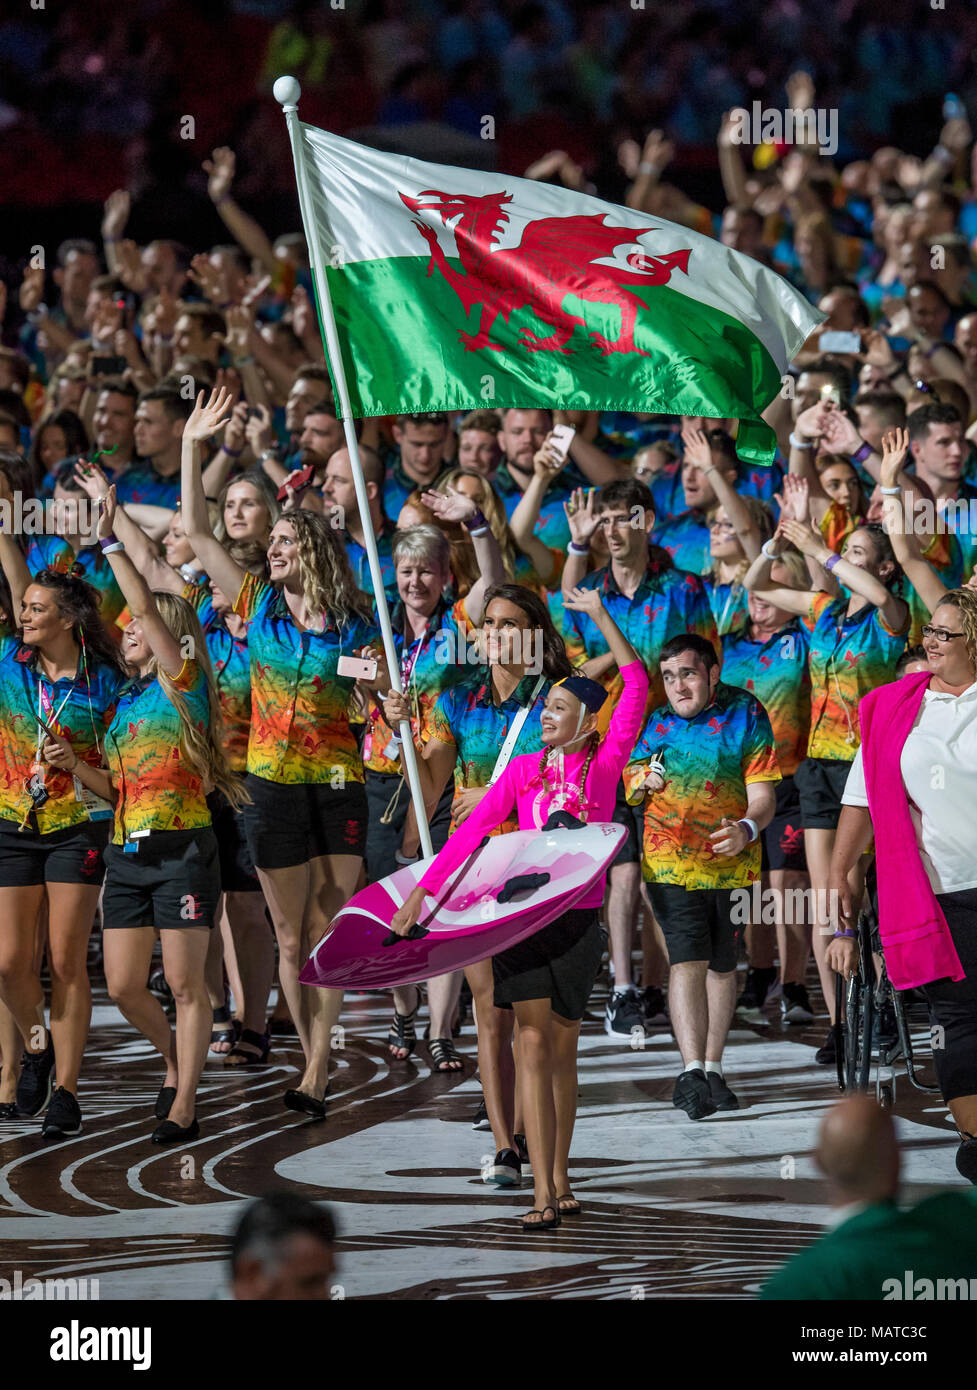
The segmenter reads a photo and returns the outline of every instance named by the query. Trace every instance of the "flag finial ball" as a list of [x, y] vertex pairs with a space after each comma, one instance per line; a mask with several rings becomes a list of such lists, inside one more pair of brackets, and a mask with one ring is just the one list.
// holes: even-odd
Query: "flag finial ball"
[[297, 79], [291, 76], [282, 76], [275, 81], [273, 88], [273, 94], [276, 100], [283, 106], [297, 104], [301, 93], [301, 86]]

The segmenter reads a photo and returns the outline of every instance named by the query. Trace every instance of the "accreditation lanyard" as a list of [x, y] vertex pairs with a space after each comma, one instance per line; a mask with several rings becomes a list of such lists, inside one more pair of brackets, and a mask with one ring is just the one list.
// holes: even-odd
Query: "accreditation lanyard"
[[545, 675], [540, 675], [526, 704], [520, 708], [514, 719], [500, 751], [488, 784], [491, 788], [503, 774], [512, 756], [521, 731], [546, 681]]
[[[52, 731], [73, 691], [73, 685], [69, 688], [56, 711], [52, 715], [53, 705], [53, 700], [44, 688], [42, 681], [38, 680], [38, 718], [43, 718]], [[44, 768], [41, 758], [41, 750], [46, 734], [38, 724], [37, 733], [37, 738], [33, 771], [44, 780]]]

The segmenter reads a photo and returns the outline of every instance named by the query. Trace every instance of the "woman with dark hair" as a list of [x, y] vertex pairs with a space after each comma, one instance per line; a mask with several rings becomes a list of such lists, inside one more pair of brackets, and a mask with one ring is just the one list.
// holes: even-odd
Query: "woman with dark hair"
[[35, 488], [40, 490], [46, 479], [54, 473], [59, 463], [82, 454], [88, 450], [89, 442], [83, 421], [75, 411], [68, 409], [58, 409], [42, 418], [36, 426], [28, 459]]
[[827, 948], [828, 967], [849, 978], [857, 962], [856, 922], [859, 908], [849, 885], [851, 871], [874, 837], [878, 877], [880, 935], [889, 979], [897, 990], [921, 987], [929, 1005], [933, 1027], [943, 1035], [932, 1050], [940, 1089], [960, 1136], [956, 1167], [971, 1183], [977, 1184], [977, 860], [974, 853], [973, 818], [977, 797], [977, 592], [968, 587], [944, 592], [923, 632], [927, 668], [867, 694], [859, 709], [863, 740], [848, 776], [831, 864], [830, 885], [841, 907], [837, 932]]
[[[807, 755], [795, 772], [813, 900], [817, 907], [812, 925], [812, 942], [831, 1025], [827, 1040], [815, 1056], [825, 1066], [834, 1062], [839, 1036], [832, 973], [824, 962], [830, 918], [826, 910], [830, 865], [845, 783], [859, 743], [858, 707], [865, 693], [894, 679], [896, 662], [904, 649], [910, 623], [909, 606], [900, 594], [902, 573], [885, 530], [878, 524], [863, 525], [847, 535], [841, 555], [828, 549], [817, 526], [783, 517], [773, 540], [766, 544], [744, 580], [746, 587], [780, 609], [799, 615], [810, 633], [808, 661], [812, 696]], [[770, 569], [788, 542], [821, 567], [823, 586], [811, 592], [780, 588], [770, 583]], [[862, 885], [853, 881], [853, 889], [860, 897]]]
[[[354, 657], [378, 637], [367, 597], [357, 589], [340, 534], [318, 513], [299, 509], [279, 518], [273, 527], [268, 552], [270, 583], [258, 578], [236, 560], [210, 529], [200, 470], [200, 444], [225, 426], [233, 401], [224, 389], [200, 396], [184, 431], [182, 502], [188, 536], [211, 577], [248, 627], [252, 695], [246, 785], [251, 801], [245, 812], [246, 836], [278, 937], [280, 978], [302, 1045], [306, 1066], [299, 1085], [286, 1091], [283, 1102], [290, 1109], [324, 1119], [332, 1032], [341, 1007], [341, 991], [302, 987], [298, 976], [313, 944], [323, 936], [334, 914], [355, 893], [362, 872], [368, 817], [361, 755], [348, 720], [356, 679], [340, 673], [343, 658]], [[378, 688], [378, 682], [362, 682], [367, 691]]]
[[[75, 576], [46, 569], [32, 577], [12, 535], [0, 535], [0, 558], [11, 592], [11, 612], [19, 615], [19, 636], [10, 622], [0, 636], [0, 929], [0, 995], [16, 1021], [25, 1045], [17, 1094], [18, 1113], [32, 1117], [48, 1107], [42, 1131], [52, 1137], [79, 1133], [82, 1123], [77, 1097], [78, 1077], [91, 1018], [91, 993], [87, 969], [87, 950], [104, 871], [103, 855], [112, 827], [112, 804], [88, 794], [75, 766], [99, 766], [122, 680], [121, 664], [99, 616], [98, 597], [89, 584]], [[50, 1035], [44, 1022], [44, 993], [35, 966], [35, 927], [46, 896], [48, 911], [48, 960], [51, 976]], [[71, 770], [64, 770], [48, 758], [48, 729], [70, 739], [74, 750]], [[0, 473], [0, 500], [10, 502], [10, 487]], [[51, 1094], [55, 1069], [58, 1089]]]
[[[516, 754], [538, 752], [542, 746], [540, 721], [546, 698], [553, 683], [571, 675], [572, 667], [543, 600], [529, 588], [506, 583], [488, 589], [478, 640], [484, 664], [438, 697], [419, 763], [429, 815], [453, 777], [452, 832], [464, 823]], [[485, 1179], [509, 1186], [519, 1180], [521, 1166], [528, 1169], [524, 1135], [516, 1121], [522, 1109], [516, 1104], [512, 1011], [495, 1007], [491, 961], [484, 961], [467, 968], [466, 974], [473, 997], [478, 1035], [479, 1070], [485, 1107], [499, 1156]], [[410, 714], [406, 697], [390, 695], [384, 702], [385, 717], [393, 729]], [[402, 1025], [409, 1045], [413, 1027], [412, 1017]], [[513, 821], [496, 826], [496, 832], [517, 828]]]
[[[574, 673], [554, 685], [547, 695], [541, 721], [543, 752], [513, 758], [477, 807], [428, 868], [391, 922], [392, 931], [405, 935], [418, 920], [427, 894], [436, 894], [478, 846], [483, 836], [516, 813], [520, 829], [555, 830], [561, 826], [610, 820], [623, 771], [642, 725], [649, 682], [644, 664], [607, 612], [599, 590], [577, 588], [564, 594], [567, 608], [586, 612], [604, 636], [620, 672], [624, 687], [603, 737], [598, 731], [598, 713], [608, 694], [598, 682]], [[580, 1023], [600, 965], [603, 950], [597, 916], [606, 885], [606, 870], [573, 908], [523, 942], [499, 953], [491, 962], [496, 1007], [513, 1009], [519, 1027], [518, 1072], [535, 1186], [535, 1206], [523, 1219], [523, 1231], [552, 1229], [581, 1208], [570, 1187], [569, 1158], [578, 1097], [576, 1057]], [[495, 1162], [500, 1167], [508, 1156], [500, 1152]]]

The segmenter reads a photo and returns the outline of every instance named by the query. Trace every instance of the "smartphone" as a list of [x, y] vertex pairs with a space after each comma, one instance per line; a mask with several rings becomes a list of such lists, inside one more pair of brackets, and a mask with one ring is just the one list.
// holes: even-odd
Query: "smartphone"
[[54, 739], [58, 738], [45, 722], [35, 713], [33, 716], [36, 724], [40, 727], [43, 732], [47, 734], [50, 738]]
[[820, 352], [847, 354], [859, 353], [862, 349], [861, 338], [860, 334], [854, 332], [828, 331], [820, 334], [818, 347]]
[[90, 361], [90, 373], [93, 377], [104, 376], [115, 376], [122, 375], [128, 366], [125, 357], [111, 355], [93, 356]]
[[566, 459], [571, 444], [576, 431], [574, 427], [563, 425], [556, 425], [551, 432], [550, 445], [560, 456], [561, 461]]
[[341, 655], [338, 660], [337, 667], [337, 675], [358, 680], [363, 679], [369, 681], [376, 679], [377, 669], [377, 661], [373, 659], [365, 659]]
[[304, 491], [311, 484], [315, 471], [315, 466], [311, 464], [300, 471], [298, 475], [290, 479], [287, 484], [281, 486], [277, 494], [277, 500], [284, 501], [288, 498], [288, 491], [297, 492]]
[[840, 393], [837, 387], [827, 382], [821, 389], [820, 398], [822, 402], [830, 400], [839, 405], [841, 404], [841, 400]]

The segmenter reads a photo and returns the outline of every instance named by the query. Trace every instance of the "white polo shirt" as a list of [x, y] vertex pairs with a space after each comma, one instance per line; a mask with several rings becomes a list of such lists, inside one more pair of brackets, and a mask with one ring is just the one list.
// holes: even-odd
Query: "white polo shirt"
[[[915, 723], [903, 748], [900, 761], [902, 779], [910, 801], [910, 812], [924, 866], [935, 894], [955, 892], [977, 887], [977, 682], [958, 696], [926, 689]], [[848, 777], [842, 804], [868, 807], [861, 752], [859, 748]]]

